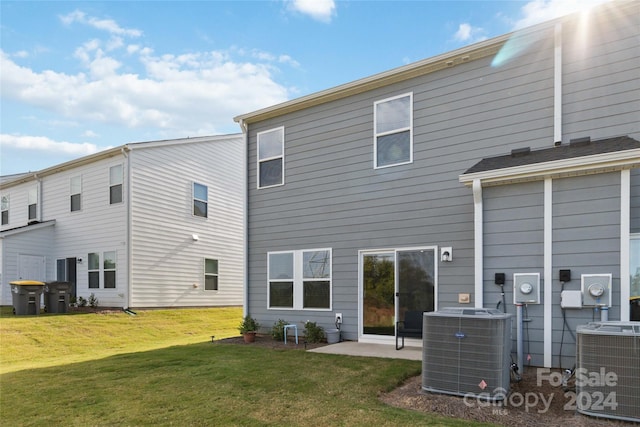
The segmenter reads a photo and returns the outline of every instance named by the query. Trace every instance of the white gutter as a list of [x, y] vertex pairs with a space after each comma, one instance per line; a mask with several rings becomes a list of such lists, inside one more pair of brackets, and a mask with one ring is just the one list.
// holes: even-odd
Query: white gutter
[[476, 178], [473, 182], [474, 216], [474, 239], [475, 243], [474, 252], [474, 266], [475, 308], [483, 308], [483, 209], [482, 184], [480, 180]]
[[127, 154], [128, 148], [122, 147], [121, 151], [126, 163], [127, 185], [125, 194], [127, 195], [126, 199], [127, 205], [126, 209], [127, 213], [126, 238], [127, 264], [127, 269], [126, 273], [127, 279], [127, 288], [125, 295], [124, 308], [130, 308], [131, 300], [132, 278], [132, 266], [133, 258], [132, 254], [133, 250], [132, 245], [132, 209], [131, 202], [132, 198], [131, 196], [132, 192], [131, 183], [131, 163], [130, 158]]
[[554, 143], [561, 143], [562, 139], [562, 23], [558, 22], [555, 27], [554, 66]]
[[248, 231], [249, 227], [248, 222], [248, 170], [247, 166], [248, 154], [248, 124], [241, 119], [238, 122], [243, 132], [244, 141], [243, 148], [243, 184], [244, 188], [243, 195], [243, 224], [244, 222], [243, 233], [244, 252], [243, 261], [243, 286], [244, 290], [243, 295], [243, 317], [249, 314], [249, 285], [248, 281], [249, 277], [248, 272], [248, 254], [249, 250], [248, 241]]
[[524, 181], [540, 180], [549, 177], [554, 178], [584, 175], [590, 173], [600, 173], [640, 167], [640, 149], [627, 150], [572, 158], [531, 164], [460, 175], [459, 181], [469, 186], [477, 179], [481, 180], [483, 185], [492, 184], [500, 184]]

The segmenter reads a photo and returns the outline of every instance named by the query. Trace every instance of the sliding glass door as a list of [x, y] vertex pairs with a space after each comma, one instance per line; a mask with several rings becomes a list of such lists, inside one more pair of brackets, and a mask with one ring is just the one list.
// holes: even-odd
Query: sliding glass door
[[397, 249], [381, 251], [362, 251], [360, 257], [361, 285], [361, 293], [362, 297], [361, 310], [362, 334], [366, 336], [379, 337], [394, 337], [396, 320], [403, 320], [406, 312], [411, 311], [431, 311], [435, 310], [436, 288], [436, 278], [435, 247], [410, 249]]

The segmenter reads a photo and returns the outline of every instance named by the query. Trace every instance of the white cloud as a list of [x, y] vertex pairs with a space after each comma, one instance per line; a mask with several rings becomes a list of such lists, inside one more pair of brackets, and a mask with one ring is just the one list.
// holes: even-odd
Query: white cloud
[[275, 82], [272, 76], [278, 64], [296, 65], [295, 60], [287, 55], [260, 54], [256, 60], [255, 54], [249, 54], [250, 61], [240, 58], [236, 51], [220, 51], [198, 52], [181, 55], [157, 55], [149, 48], [128, 49], [128, 54], [134, 56], [142, 66], [141, 72], [135, 73], [121, 71], [123, 65], [114, 52], [108, 53], [100, 49], [103, 44], [100, 40], [91, 40], [76, 49], [75, 54], [85, 68], [84, 72], [71, 74], [50, 70], [39, 72], [20, 65], [0, 50], [0, 83], [3, 88], [3, 96], [79, 122], [89, 122], [133, 128], [148, 128], [155, 132], [162, 131], [174, 136], [218, 133], [218, 129], [236, 128], [231, 118], [236, 115], [285, 101], [290, 94], [288, 89]]
[[463, 23], [459, 25], [457, 32], [454, 35], [454, 39], [457, 41], [464, 42], [473, 43], [487, 39], [486, 38], [486, 32], [483, 28], [479, 27], [474, 27], [468, 23]]
[[99, 30], [105, 31], [111, 34], [132, 37], [139, 37], [142, 35], [142, 31], [135, 29], [128, 29], [120, 27], [116, 22], [110, 19], [101, 19], [89, 16], [86, 13], [76, 10], [64, 16], [59, 16], [60, 20], [66, 25], [70, 25], [74, 23], [79, 23], [90, 26]]
[[290, 9], [309, 16], [316, 20], [327, 23], [330, 22], [335, 13], [336, 6], [334, 0], [290, 0], [288, 3]]
[[101, 136], [95, 132], [91, 130], [85, 130], [87, 131], [83, 132], [82, 136], [86, 138], [95, 138]]
[[28, 151], [35, 151], [49, 153], [57, 155], [63, 154], [73, 156], [83, 156], [95, 153], [104, 149], [107, 147], [98, 147], [97, 145], [89, 143], [74, 143], [63, 141], [55, 141], [46, 137], [38, 136], [29, 136], [5, 134], [0, 134], [0, 147], [18, 149]]
[[521, 9], [522, 13], [522, 17], [513, 23], [513, 29], [515, 30], [530, 26], [538, 23], [557, 18], [574, 12], [587, 10], [595, 5], [611, 1], [609, 0], [534, 0], [525, 4]]

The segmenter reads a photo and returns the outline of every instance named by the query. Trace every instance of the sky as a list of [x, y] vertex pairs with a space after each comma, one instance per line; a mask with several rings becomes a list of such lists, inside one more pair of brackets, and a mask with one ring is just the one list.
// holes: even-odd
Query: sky
[[39, 170], [127, 143], [242, 132], [233, 117], [373, 75], [592, 6], [607, 0], [417, 1], [263, 0], [259, 1], [0, 1], [0, 176]]

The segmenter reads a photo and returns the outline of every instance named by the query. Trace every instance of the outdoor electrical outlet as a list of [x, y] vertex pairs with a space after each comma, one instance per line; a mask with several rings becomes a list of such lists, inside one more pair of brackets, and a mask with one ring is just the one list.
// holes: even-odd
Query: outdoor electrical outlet
[[335, 317], [336, 323], [342, 324], [343, 319], [342, 314], [343, 313], [335, 313]]

